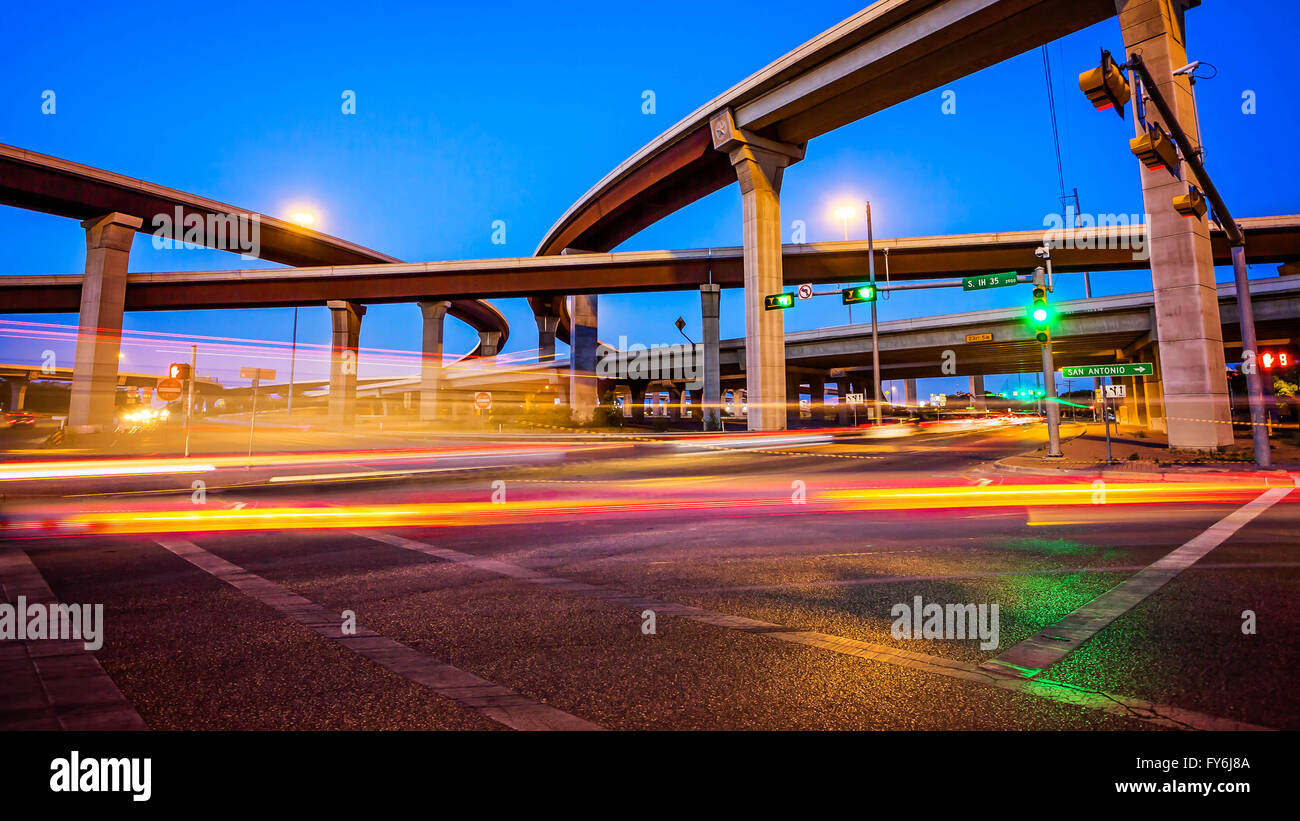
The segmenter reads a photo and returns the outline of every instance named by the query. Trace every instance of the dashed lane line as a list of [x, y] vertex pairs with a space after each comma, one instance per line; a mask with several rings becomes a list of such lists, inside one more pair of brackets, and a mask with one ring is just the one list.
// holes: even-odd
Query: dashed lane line
[[540, 702], [428, 656], [360, 625], [356, 625], [355, 634], [343, 634], [341, 617], [327, 609], [273, 582], [221, 558], [186, 540], [168, 537], [155, 540], [159, 545], [202, 570], [319, 634], [403, 677], [507, 727], [518, 730], [601, 730], [600, 726]]
[[1179, 708], [1111, 694], [1044, 679], [1025, 680], [997, 674], [963, 661], [917, 653], [818, 632], [794, 629], [777, 624], [664, 601], [542, 573], [506, 561], [472, 555], [396, 535], [374, 531], [354, 531], [360, 537], [548, 588], [624, 606], [638, 612], [651, 609], [658, 615], [676, 616], [701, 623], [945, 676], [1097, 710], [1167, 728], [1217, 730], [1266, 730], [1271, 728], [1211, 716]]
[[[129, 730], [147, 730], [147, 725], [125, 698], [92, 651], [86, 650], [83, 638], [0, 640], [0, 729]], [[0, 598], [16, 606], [21, 595], [29, 607], [33, 604], [48, 605], [58, 603], [56, 597], [25, 551], [0, 551]]]
[[1079, 609], [981, 665], [984, 670], [1026, 679], [1033, 679], [1077, 649], [1097, 633], [1231, 537], [1240, 529], [1290, 493], [1293, 487], [1272, 487], [1255, 499], [1225, 517], [1197, 536]]

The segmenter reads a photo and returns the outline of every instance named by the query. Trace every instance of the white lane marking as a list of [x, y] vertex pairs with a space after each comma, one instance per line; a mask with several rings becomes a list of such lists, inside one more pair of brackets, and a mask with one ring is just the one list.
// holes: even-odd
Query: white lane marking
[[[34, 679], [33, 690], [38, 686], [46, 703], [40, 708], [41, 718], [36, 718], [36, 707], [21, 711], [26, 718], [15, 718], [19, 723], [50, 722], [48, 729], [83, 730], [147, 730], [147, 725], [126, 699], [92, 652], [86, 650], [82, 639], [41, 640], [0, 642], [0, 667], [8, 682], [20, 682], [20, 672], [25, 668], [29, 679]], [[58, 602], [55, 595], [27, 554], [21, 551], [0, 552], [0, 598], [15, 604], [21, 595], [30, 603], [50, 604]], [[17, 697], [11, 692], [6, 695], [6, 700]]]
[[356, 535], [396, 547], [421, 553], [511, 578], [628, 607], [636, 611], [651, 609], [662, 615], [677, 616], [697, 622], [751, 633], [783, 641], [805, 645], [1041, 697], [1139, 720], [1168, 728], [1218, 730], [1266, 730], [1271, 728], [1210, 716], [1176, 707], [1086, 689], [1043, 679], [1028, 681], [995, 674], [963, 661], [921, 654], [818, 632], [792, 629], [774, 623], [721, 613], [703, 608], [661, 601], [609, 588], [549, 575], [501, 560], [476, 556], [391, 534], [374, 531], [355, 531]]
[[156, 539], [158, 544], [202, 570], [308, 628], [404, 678], [482, 714], [488, 718], [516, 730], [601, 730], [598, 725], [533, 700], [504, 687], [433, 658], [357, 624], [355, 634], [343, 635], [341, 618], [335, 613], [275, 583], [223, 559], [186, 540], [168, 537]]
[[983, 669], [1007, 675], [1031, 679], [1059, 662], [1105, 627], [1227, 540], [1241, 528], [1289, 494], [1295, 487], [1274, 487], [1225, 517], [1202, 533], [1079, 609], [981, 665]]

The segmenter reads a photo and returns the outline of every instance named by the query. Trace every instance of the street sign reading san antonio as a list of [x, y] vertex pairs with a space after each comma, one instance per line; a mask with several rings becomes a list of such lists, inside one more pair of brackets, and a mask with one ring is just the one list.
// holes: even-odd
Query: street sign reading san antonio
[[962, 277], [963, 291], [972, 291], [1017, 284], [1017, 274], [1013, 272]]
[[1113, 377], [1150, 376], [1155, 372], [1152, 363], [1116, 363], [1112, 364], [1063, 367], [1061, 373], [1063, 378]]

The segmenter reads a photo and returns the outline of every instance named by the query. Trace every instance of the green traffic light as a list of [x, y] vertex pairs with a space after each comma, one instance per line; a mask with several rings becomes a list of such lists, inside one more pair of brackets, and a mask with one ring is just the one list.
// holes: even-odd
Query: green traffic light
[[1039, 307], [1034, 309], [1032, 316], [1035, 321], [1041, 323], [1046, 322], [1048, 317], [1048, 311], [1043, 307]]

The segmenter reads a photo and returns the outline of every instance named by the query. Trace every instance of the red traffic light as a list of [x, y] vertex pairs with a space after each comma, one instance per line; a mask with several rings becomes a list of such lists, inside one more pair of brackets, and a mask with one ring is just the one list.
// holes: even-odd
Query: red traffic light
[[1189, 186], [1186, 194], [1173, 197], [1172, 202], [1173, 206], [1178, 213], [1185, 217], [1200, 218], [1207, 213], [1207, 204], [1199, 189], [1195, 186]]
[[1130, 150], [1150, 169], [1166, 168], [1176, 179], [1180, 177], [1179, 155], [1171, 137], [1158, 123], [1148, 127], [1147, 133], [1130, 140]]
[[1099, 111], [1114, 108], [1122, 120], [1124, 116], [1124, 106], [1131, 98], [1131, 89], [1123, 73], [1115, 63], [1110, 53], [1104, 49], [1100, 66], [1080, 74], [1078, 80], [1080, 88]]

